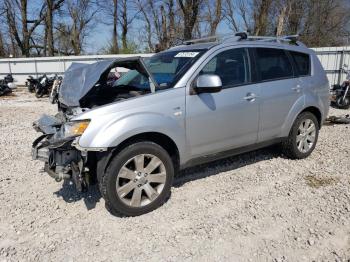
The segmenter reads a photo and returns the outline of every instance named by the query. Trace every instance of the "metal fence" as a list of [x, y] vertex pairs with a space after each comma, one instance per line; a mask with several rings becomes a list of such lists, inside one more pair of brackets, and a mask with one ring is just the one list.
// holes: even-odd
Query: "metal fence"
[[62, 75], [65, 71], [73, 62], [88, 63], [93, 63], [99, 60], [115, 58], [120, 58], [134, 56], [150, 57], [153, 54], [128, 54], [126, 55], [102, 55], [80, 56], [72, 56], [50, 57], [24, 58], [16, 58], [0, 59], [0, 78], [2, 78], [8, 74], [11, 73], [17, 82], [17, 84], [21, 85], [25, 83], [29, 74], [36, 77], [45, 74], [49, 75], [56, 74]]
[[[35, 58], [16, 58], [0, 59], [0, 78], [3, 78], [7, 73], [12, 73], [18, 84], [24, 84], [28, 75], [32, 75], [37, 77], [43, 74], [63, 74], [65, 70], [69, 67], [72, 62], [92, 63], [103, 59], [118, 58], [130, 56], [139, 56], [148, 57], [153, 54], [129, 54], [127, 55], [102, 55], [80, 56], [45, 57]], [[314, 49], [322, 64], [327, 73], [331, 85], [338, 84], [344, 80], [345, 74], [340, 70], [344, 64], [350, 65], [350, 46], [345, 46], [343, 47], [336, 47], [316, 48]]]
[[334, 47], [318, 48], [314, 49], [324, 68], [327, 73], [328, 78], [331, 86], [335, 84], [340, 84], [344, 80], [346, 75], [341, 69], [344, 64], [348, 65], [350, 70], [350, 46], [345, 46], [343, 47]]

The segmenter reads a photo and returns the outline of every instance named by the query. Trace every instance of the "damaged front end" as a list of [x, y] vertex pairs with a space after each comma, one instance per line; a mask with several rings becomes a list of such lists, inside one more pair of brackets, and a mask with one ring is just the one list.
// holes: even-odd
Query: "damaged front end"
[[64, 179], [72, 179], [78, 191], [85, 191], [91, 181], [91, 175], [90, 171], [89, 164], [88, 153], [84, 151], [79, 150], [75, 147], [80, 136], [88, 126], [89, 122], [88, 120], [82, 121], [64, 122], [59, 115], [52, 117], [54, 116], [43, 115], [39, 120], [33, 123], [33, 126], [36, 131], [44, 133], [34, 141], [32, 145], [32, 158], [35, 160], [40, 160], [44, 162], [44, 171], [46, 172], [58, 182]]
[[[58, 103], [58, 109], [59, 113], [55, 116], [44, 115], [37, 121], [32, 124], [35, 130], [43, 134], [33, 142], [32, 149], [32, 156], [34, 160], [42, 160], [45, 164], [44, 170], [57, 181], [64, 179], [72, 179], [74, 182], [78, 191], [82, 191], [87, 189], [88, 185], [97, 179], [96, 168], [101, 151], [107, 151], [107, 148], [94, 148], [96, 147], [82, 148], [79, 145], [79, 139], [90, 124], [90, 119], [84, 120], [75, 120], [85, 113], [90, 110], [97, 110], [101, 106], [126, 100], [155, 92], [155, 89], [159, 87], [152, 75], [148, 70], [145, 63], [141, 57], [133, 57], [129, 58], [120, 58], [112, 60], [105, 60], [90, 64], [72, 64], [66, 71], [61, 85], [59, 90]], [[123, 77], [112, 85], [108, 84], [108, 75], [111, 70], [117, 68], [124, 68], [130, 71]]]

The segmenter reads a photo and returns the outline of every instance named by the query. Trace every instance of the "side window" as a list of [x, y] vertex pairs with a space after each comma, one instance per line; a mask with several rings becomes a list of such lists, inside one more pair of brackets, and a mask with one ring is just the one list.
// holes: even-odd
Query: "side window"
[[292, 66], [287, 55], [284, 50], [271, 48], [256, 48], [256, 59], [257, 69], [259, 74], [262, 81], [279, 79], [293, 77], [293, 71]]
[[247, 51], [242, 48], [238, 48], [225, 51], [217, 55], [209, 61], [201, 71], [200, 74], [214, 74], [218, 75], [221, 79], [223, 87], [227, 87], [244, 84], [249, 82], [249, 68]]
[[299, 76], [306, 76], [311, 74], [310, 58], [308, 54], [306, 54], [298, 52], [290, 51], [290, 53], [296, 66], [297, 71]]

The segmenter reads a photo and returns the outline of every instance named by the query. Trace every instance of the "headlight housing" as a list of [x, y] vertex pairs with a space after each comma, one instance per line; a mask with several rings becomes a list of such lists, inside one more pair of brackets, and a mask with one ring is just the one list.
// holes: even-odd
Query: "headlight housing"
[[73, 137], [82, 135], [87, 128], [90, 122], [90, 120], [81, 120], [83, 121], [79, 121], [69, 122], [65, 123], [64, 128], [64, 137]]

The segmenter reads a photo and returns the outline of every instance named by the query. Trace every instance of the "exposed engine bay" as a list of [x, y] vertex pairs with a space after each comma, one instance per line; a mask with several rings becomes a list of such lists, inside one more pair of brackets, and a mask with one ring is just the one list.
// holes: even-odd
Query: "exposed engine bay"
[[[65, 73], [63, 81], [60, 88], [59, 97], [59, 104], [66, 108], [72, 108], [76, 107], [87, 108], [91, 108], [113, 102], [153, 92], [158, 85], [152, 75], [148, 70], [142, 58], [138, 57], [127, 58], [112, 60], [105, 60], [97, 62], [93, 64], [84, 64], [74, 63], [69, 67]], [[111, 70], [118, 67], [129, 70], [129, 72], [113, 83], [108, 82], [108, 76]]]

